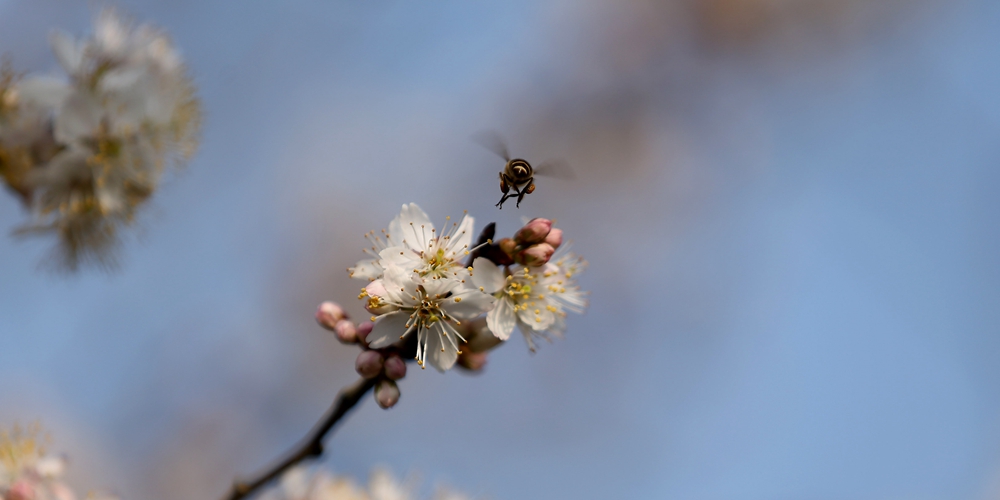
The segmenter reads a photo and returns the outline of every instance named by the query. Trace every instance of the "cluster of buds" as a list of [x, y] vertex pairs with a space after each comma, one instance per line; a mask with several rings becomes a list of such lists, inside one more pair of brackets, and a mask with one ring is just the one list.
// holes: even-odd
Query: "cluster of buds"
[[377, 404], [384, 409], [392, 408], [398, 401], [401, 394], [396, 381], [405, 377], [407, 369], [406, 364], [398, 351], [391, 348], [377, 350], [371, 349], [366, 339], [374, 326], [372, 322], [353, 323], [339, 304], [330, 301], [321, 303], [316, 313], [316, 320], [323, 327], [333, 332], [341, 343], [359, 345], [362, 349], [355, 362], [356, 371], [364, 378], [376, 380], [374, 393]]
[[490, 255], [497, 265], [503, 265], [518, 264], [531, 267], [538, 267], [548, 263], [562, 243], [562, 230], [553, 227], [553, 221], [542, 218], [534, 218], [514, 234], [514, 238], [503, 238], [497, 244], [498, 253], [493, 251]]
[[560, 337], [565, 330], [565, 310], [582, 313], [586, 306], [585, 293], [578, 288], [573, 277], [587, 265], [582, 259], [558, 249], [562, 244], [562, 231], [553, 227], [549, 219], [533, 218], [512, 237], [494, 242], [495, 224], [488, 224], [474, 244], [472, 239], [473, 219], [467, 214], [458, 222], [448, 221], [440, 233], [416, 204], [406, 204], [380, 236], [367, 235], [372, 245], [366, 252], [371, 256], [348, 269], [352, 277], [368, 281], [359, 295], [371, 320], [357, 324], [349, 319], [341, 306], [331, 302], [320, 304], [316, 319], [342, 342], [362, 347], [355, 366], [361, 377], [375, 380], [375, 398], [384, 409], [397, 403], [400, 393], [396, 382], [406, 374], [405, 360], [413, 360], [424, 369], [428, 364], [443, 372], [455, 366], [476, 373], [484, 368], [489, 351], [506, 341], [517, 326], [533, 352], [536, 338]]
[[52, 49], [67, 77], [26, 77], [14, 71], [7, 60], [0, 71], [0, 181], [20, 199], [33, 218], [18, 233], [54, 233], [59, 237], [58, 262], [71, 270], [83, 262], [112, 263], [114, 248], [119, 240], [119, 228], [130, 224], [156, 190], [166, 167], [186, 164], [197, 148], [201, 114], [200, 106], [186, 68], [166, 33], [149, 25], [133, 26], [110, 8], [97, 15], [93, 36], [77, 39], [58, 31], [51, 36]]
[[[40, 429], [36, 426], [26, 429], [16, 426], [11, 431], [0, 431], [0, 500], [76, 500], [78, 496], [61, 479], [66, 467], [66, 459], [59, 456], [47, 455], [39, 439]], [[88, 500], [113, 500], [113, 497], [94, 493], [87, 496]]]
[[[376, 349], [369, 344], [368, 337], [374, 326], [374, 322], [366, 321], [356, 324], [338, 303], [327, 301], [319, 305], [316, 314], [316, 320], [319, 325], [332, 332], [341, 343], [349, 345], [357, 345], [362, 349], [355, 360], [355, 368], [358, 374], [364, 378], [375, 380], [374, 396], [378, 405], [385, 409], [391, 408], [398, 402], [401, 393], [396, 381], [405, 377], [407, 372], [406, 360], [415, 358], [416, 343], [404, 343]], [[480, 317], [463, 324], [460, 332], [468, 341], [458, 355], [457, 366], [469, 372], [478, 372], [485, 368], [487, 352], [501, 343], [487, 328], [485, 318]]]

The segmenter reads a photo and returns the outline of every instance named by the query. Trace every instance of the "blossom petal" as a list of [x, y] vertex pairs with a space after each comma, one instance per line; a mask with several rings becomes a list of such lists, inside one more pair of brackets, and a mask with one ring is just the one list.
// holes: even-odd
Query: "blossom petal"
[[417, 289], [418, 285], [412, 278], [412, 271], [407, 270], [399, 267], [390, 265], [386, 268], [382, 278], [386, 291], [388, 300], [393, 303], [401, 305], [413, 305], [420, 302], [419, 295]]
[[526, 308], [518, 311], [517, 315], [522, 325], [527, 327], [535, 331], [545, 331], [551, 326], [554, 320], [554, 314], [546, 308], [547, 303], [543, 302], [539, 303], [535, 301]]
[[[425, 355], [430, 364], [440, 371], [444, 372], [450, 369], [455, 363], [457, 359], [457, 351], [448, 340], [444, 338], [442, 333], [436, 329], [430, 329], [425, 333], [428, 335]], [[458, 342], [458, 339], [452, 338], [452, 341]]]
[[454, 252], [460, 256], [471, 247], [473, 241], [474, 225], [474, 218], [467, 213], [460, 222], [454, 233], [453, 233], [447, 246], [448, 250]]
[[382, 275], [383, 269], [379, 264], [377, 260], [363, 260], [358, 262], [355, 266], [349, 269], [350, 277], [358, 279], [365, 279], [369, 280], [376, 279]]
[[419, 251], [425, 250], [433, 234], [434, 226], [425, 212], [415, 203], [403, 204], [400, 214], [389, 224], [389, 233], [393, 238], [395, 244], [404, 244]]
[[454, 280], [438, 278], [437, 279], [423, 278], [421, 281], [423, 287], [428, 296], [434, 298], [446, 297], [449, 293], [456, 292], [458, 287], [460, 286], [460, 282]]
[[418, 269], [423, 267], [423, 261], [417, 253], [408, 247], [402, 246], [393, 246], [379, 251], [379, 257], [385, 264], [397, 266], [403, 269], [410, 270]]
[[517, 322], [517, 317], [509, 300], [502, 299], [497, 301], [496, 305], [487, 315], [487, 325], [491, 332], [499, 339], [504, 341], [508, 340]]
[[65, 101], [55, 120], [55, 138], [64, 143], [70, 143], [80, 138], [91, 136], [100, 125], [102, 113], [100, 105], [92, 96], [83, 92], [74, 92]]
[[68, 74], [75, 75], [78, 71], [82, 63], [83, 57], [83, 48], [77, 44], [73, 37], [66, 33], [58, 30], [52, 32], [49, 38], [52, 49], [59, 63]]
[[32, 77], [24, 80], [19, 83], [17, 87], [19, 98], [49, 108], [58, 108], [70, 94], [72, 91], [71, 87], [64, 81], [56, 78], [46, 77]]
[[407, 328], [406, 325], [409, 315], [404, 312], [397, 311], [383, 315], [377, 319], [372, 330], [366, 338], [371, 348], [376, 349], [386, 347], [400, 340], [399, 337], [405, 333]]
[[505, 280], [503, 272], [498, 266], [488, 259], [483, 257], [477, 257], [473, 263], [472, 283], [477, 287], [482, 287], [486, 293], [492, 294], [504, 288], [505, 284]]
[[454, 292], [452, 296], [442, 300], [441, 306], [449, 315], [460, 320], [470, 319], [475, 317], [490, 310], [494, 307], [496, 300], [492, 295], [486, 294], [476, 289], [466, 289]]

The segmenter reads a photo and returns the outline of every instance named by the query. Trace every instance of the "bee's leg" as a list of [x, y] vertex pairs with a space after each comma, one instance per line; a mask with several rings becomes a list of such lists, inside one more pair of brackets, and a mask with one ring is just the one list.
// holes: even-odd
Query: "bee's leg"
[[501, 209], [502, 209], [502, 204], [509, 198], [513, 197], [513, 195], [512, 194], [504, 193], [501, 199], [495, 206]]
[[533, 182], [533, 178], [529, 178], [528, 184], [518, 191], [518, 197], [516, 206], [519, 208], [519, 204], [523, 199], [525, 195], [534, 192], [535, 186]]
[[503, 202], [507, 201], [507, 198], [513, 198], [515, 193], [516, 194], [520, 194], [520, 193], [515, 187], [514, 189], [515, 192], [513, 194], [509, 193], [505, 193], [503, 194], [503, 198], [500, 198], [500, 202], [495, 206], [501, 210], [503, 210]]

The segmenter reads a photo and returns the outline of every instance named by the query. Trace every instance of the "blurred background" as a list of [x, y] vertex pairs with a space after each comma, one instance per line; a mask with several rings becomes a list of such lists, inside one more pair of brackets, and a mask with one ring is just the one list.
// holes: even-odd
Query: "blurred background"
[[[69, 481], [82, 488], [111, 487], [126, 500], [217, 499], [237, 475], [255, 472], [301, 437], [354, 375], [355, 348], [340, 345], [311, 318], [320, 300], [335, 299], [363, 318], [357, 288], [344, 269], [360, 258], [364, 232], [385, 227], [404, 202], [418, 202], [437, 222], [468, 209], [481, 225], [496, 220], [500, 234], [512, 234], [523, 216], [554, 218], [592, 266], [579, 280], [592, 293], [589, 313], [570, 317], [568, 337], [531, 355], [519, 337], [494, 352], [482, 375], [412, 370], [403, 383], [401, 404], [383, 412], [368, 397], [329, 441], [328, 467], [363, 478], [376, 463], [489, 498], [882, 499], [1000, 499], [1000, 168], [1000, 3], [984, 0], [578, 0], [483, 2], [252, 2], [135, 0], [116, 4], [135, 17], [167, 28], [192, 68], [206, 112], [202, 149], [188, 169], [168, 180], [122, 253], [121, 270], [64, 276], [37, 270], [52, 241], [0, 237], [0, 423], [43, 421], [58, 448], [73, 457]], [[62, 0], [0, 0], [0, 48], [27, 72], [56, 71], [47, 39], [50, 28], [86, 33], [98, 3]], [[519, 209], [496, 210], [499, 160], [468, 139], [483, 128], [502, 131], [519, 157], [567, 159], [578, 172], [573, 182], [543, 179]], [[0, 196], [0, 227], [6, 234], [25, 218], [13, 196]]]

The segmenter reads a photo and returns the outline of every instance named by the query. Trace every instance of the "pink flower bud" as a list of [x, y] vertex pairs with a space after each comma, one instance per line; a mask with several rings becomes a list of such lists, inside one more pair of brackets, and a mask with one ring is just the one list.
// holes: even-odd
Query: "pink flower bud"
[[553, 254], [555, 250], [552, 246], [546, 243], [539, 243], [519, 252], [517, 261], [525, 266], [536, 267], [546, 264]]
[[384, 366], [384, 370], [386, 377], [392, 380], [397, 380], [405, 377], [407, 369], [405, 361], [397, 354], [390, 354], [385, 361]]
[[400, 397], [400, 391], [395, 381], [383, 379], [375, 387], [374, 396], [378, 405], [384, 409], [388, 409], [394, 406], [398, 401]]
[[515, 234], [514, 239], [517, 243], [526, 246], [544, 241], [551, 229], [551, 220], [540, 218], [535, 218], [530, 221]]
[[347, 316], [341, 307], [337, 304], [333, 302], [328, 301], [320, 304], [316, 313], [316, 319], [319, 324], [325, 328], [332, 331], [334, 329], [337, 322], [346, 318]]
[[368, 344], [366, 339], [367, 335], [371, 332], [374, 326], [374, 322], [367, 321], [360, 324], [356, 327], [356, 336], [359, 342], [366, 347]]
[[356, 360], [356, 371], [364, 378], [372, 379], [376, 377], [381, 373], [383, 366], [383, 357], [379, 352], [371, 350], [361, 351]]
[[464, 369], [471, 371], [481, 371], [485, 366], [487, 362], [487, 353], [483, 352], [462, 351], [464, 352], [458, 357], [457, 364]]
[[8, 490], [6, 496], [2, 497], [6, 500], [34, 500], [35, 496], [35, 490], [30, 482], [23, 480], [17, 480]]
[[550, 245], [554, 248], [558, 248], [561, 244], [563, 239], [563, 231], [557, 228], [552, 228], [548, 234], [545, 238], [544, 242]]
[[336, 323], [334, 330], [339, 341], [346, 344], [352, 344], [357, 342], [358, 340], [356, 327], [352, 321], [346, 319], [342, 319]]

